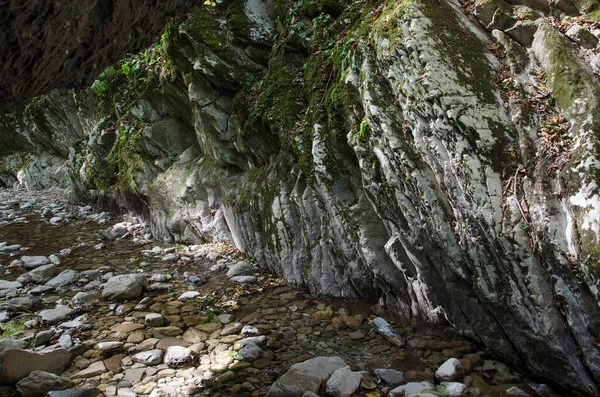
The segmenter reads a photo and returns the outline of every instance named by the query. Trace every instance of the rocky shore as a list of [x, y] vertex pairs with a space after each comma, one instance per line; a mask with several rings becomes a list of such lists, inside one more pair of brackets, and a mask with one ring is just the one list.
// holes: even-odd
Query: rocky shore
[[137, 222], [118, 222], [110, 214], [94, 212], [91, 207], [72, 206], [57, 192], [0, 191], [0, 396], [189, 396], [198, 395], [221, 396], [415, 396], [466, 395], [475, 396], [516, 395], [555, 395], [548, 387], [528, 380], [524, 375], [493, 358], [449, 327], [425, 327], [403, 321], [377, 306], [364, 303], [319, 298], [293, 288], [269, 274], [233, 246], [218, 244], [164, 246], [154, 241], [146, 228]]

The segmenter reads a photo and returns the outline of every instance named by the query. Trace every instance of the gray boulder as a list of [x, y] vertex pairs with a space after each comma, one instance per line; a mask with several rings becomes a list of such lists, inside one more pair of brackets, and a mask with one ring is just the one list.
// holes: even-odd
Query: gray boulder
[[138, 274], [127, 274], [111, 277], [106, 283], [102, 292], [102, 296], [104, 299], [123, 300], [130, 300], [139, 298], [141, 296], [144, 289], [147, 285], [147, 280], [145, 276]]
[[230, 280], [231, 281], [236, 284], [244, 284], [255, 283], [257, 280], [257, 278], [253, 276], [233, 276], [235, 277], [231, 277]]
[[55, 275], [58, 268], [57, 264], [50, 264], [44, 265], [36, 268], [32, 270], [28, 273], [30, 279], [34, 282], [40, 283]]
[[22, 287], [23, 286], [20, 282], [14, 281], [12, 281], [0, 280], [0, 299], [11, 298], [16, 296], [18, 292], [18, 289]]
[[20, 260], [21, 260], [22, 264], [21, 266], [26, 270], [32, 270], [41, 266], [51, 263], [50, 259], [48, 257], [44, 256], [22, 256]]
[[79, 278], [79, 272], [71, 269], [67, 269], [59, 274], [59, 275], [48, 281], [46, 284], [48, 286], [56, 287], [56, 288], [70, 284], [78, 280]]
[[431, 390], [431, 391], [435, 390], [435, 386], [429, 382], [424, 381], [422, 382], [410, 382], [404, 385], [396, 387], [389, 392], [388, 397], [398, 397], [409, 396], [425, 392]]
[[24, 349], [27, 347], [27, 343], [25, 341], [17, 339], [0, 339], [0, 356], [6, 351], [10, 349]]
[[590, 49], [594, 49], [598, 45], [599, 39], [587, 29], [580, 25], [574, 24], [566, 31], [565, 35], [578, 44], [585, 48]]
[[383, 368], [381, 369], [375, 369], [374, 372], [375, 376], [380, 380], [391, 386], [397, 386], [403, 382], [403, 373], [399, 371], [392, 369]]
[[35, 370], [59, 374], [65, 371], [70, 361], [70, 355], [67, 350], [60, 348], [51, 351], [43, 352], [35, 352], [19, 349], [9, 349], [0, 354], [0, 378], [4, 384], [15, 384]]
[[39, 316], [41, 320], [49, 324], [55, 324], [65, 320], [69, 319], [74, 312], [75, 311], [67, 306], [62, 305], [58, 305], [56, 308], [43, 310], [39, 312]]
[[231, 278], [237, 276], [250, 276], [256, 273], [256, 269], [251, 264], [241, 261], [231, 266], [227, 272], [227, 277]]
[[40, 299], [35, 297], [31, 295], [24, 295], [19, 297], [13, 298], [8, 302], [7, 309], [8, 311], [21, 312], [26, 312], [33, 311], [40, 307], [42, 303]]
[[24, 397], [44, 397], [47, 392], [54, 390], [60, 390], [68, 387], [72, 385], [72, 382], [67, 378], [59, 376], [49, 372], [36, 370], [31, 372], [27, 377], [19, 381], [16, 386], [16, 390]]
[[254, 343], [246, 343], [237, 353], [235, 358], [239, 360], [252, 362], [258, 359], [262, 354], [262, 350], [259, 346]]
[[161, 349], [154, 349], [142, 352], [136, 354], [131, 357], [134, 362], [140, 363], [146, 365], [154, 365], [159, 364], [162, 360], [164, 351]]
[[266, 397], [301, 397], [306, 391], [317, 393], [323, 381], [329, 378], [331, 374], [340, 368], [348, 366], [340, 357], [316, 357], [294, 365], [278, 380], [272, 385]]
[[348, 366], [337, 369], [330, 377], [326, 384], [326, 388], [327, 394], [333, 397], [350, 397], [359, 387], [363, 376], [358, 372], [351, 371], [349, 366]]
[[164, 364], [165, 364], [171, 367], [177, 367], [185, 365], [194, 362], [194, 355], [192, 351], [188, 348], [181, 346], [169, 346], [164, 356]]
[[49, 397], [95, 397], [99, 394], [99, 390], [96, 388], [72, 388], [72, 389], [53, 391], [48, 392], [46, 396]]

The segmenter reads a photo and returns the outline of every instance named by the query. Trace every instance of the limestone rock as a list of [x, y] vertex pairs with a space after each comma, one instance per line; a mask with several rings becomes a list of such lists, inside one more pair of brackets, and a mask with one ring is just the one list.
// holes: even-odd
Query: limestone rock
[[464, 369], [462, 365], [458, 359], [454, 358], [450, 358], [445, 362], [441, 365], [435, 373], [436, 379], [447, 381], [451, 381], [455, 379], [464, 373]]
[[256, 273], [256, 269], [251, 264], [242, 261], [235, 264], [230, 267], [225, 275], [230, 278], [238, 276], [251, 276]]
[[71, 269], [67, 269], [58, 275], [47, 282], [46, 285], [51, 286], [56, 288], [64, 286], [73, 283], [79, 279], [79, 272]]
[[164, 351], [160, 349], [154, 349], [146, 351], [135, 354], [131, 357], [134, 362], [140, 363], [146, 365], [155, 365], [159, 364], [162, 360]]
[[574, 24], [566, 31], [565, 35], [578, 44], [585, 48], [590, 49], [596, 48], [598, 44], [599, 39], [587, 29], [580, 25]]
[[57, 264], [50, 264], [44, 265], [31, 270], [28, 274], [30, 278], [33, 282], [40, 283], [45, 281], [55, 275], [58, 268]]
[[392, 369], [376, 369], [373, 371], [377, 378], [383, 381], [387, 384], [393, 387], [398, 385], [403, 382], [403, 373], [399, 371]]
[[294, 365], [279, 379], [272, 385], [266, 397], [301, 397], [307, 390], [314, 393], [318, 392], [322, 382], [327, 379], [336, 370], [347, 366], [345, 362], [339, 357], [316, 357]]
[[47, 397], [95, 397], [99, 394], [99, 389], [86, 387], [87, 388], [75, 388], [64, 390], [55, 391], [51, 391], [47, 393]]
[[362, 375], [358, 372], [351, 371], [349, 365], [338, 369], [332, 374], [326, 384], [326, 390], [327, 394], [333, 397], [349, 397], [357, 390], [361, 383]]
[[186, 365], [192, 363], [194, 360], [194, 356], [193, 352], [189, 349], [185, 347], [181, 346], [169, 346], [164, 356], [164, 363], [171, 367], [177, 367]]
[[530, 21], [518, 21], [514, 26], [505, 32], [516, 41], [522, 45], [528, 47], [532, 44], [534, 36], [538, 28], [536, 22]]
[[102, 297], [105, 299], [120, 300], [131, 300], [139, 298], [142, 294], [143, 289], [147, 286], [147, 281], [145, 276], [138, 274], [127, 274], [111, 277], [106, 283], [102, 292]]
[[40, 299], [35, 297], [31, 295], [22, 295], [24, 296], [17, 297], [12, 299], [8, 301], [7, 310], [10, 311], [23, 312], [32, 311], [40, 307], [42, 303]]
[[44, 397], [48, 391], [59, 390], [69, 387], [72, 383], [68, 378], [61, 377], [52, 373], [41, 371], [33, 371], [25, 378], [19, 381], [16, 386], [17, 391], [24, 397]]
[[13, 281], [0, 280], [0, 299], [11, 298], [16, 296], [18, 291], [22, 286], [21, 282]]
[[19, 381], [27, 376], [32, 372], [38, 370], [58, 374], [62, 373], [66, 368], [70, 361], [70, 355], [66, 349], [57, 349], [47, 352], [35, 352], [19, 349], [8, 349], [0, 356], [0, 378], [4, 383], [11, 384], [15, 384]]
[[431, 390], [431, 391], [435, 390], [435, 386], [429, 382], [410, 382], [404, 385], [400, 386], [393, 389], [389, 392], [388, 397], [401, 397], [414, 395], [420, 393]]
[[87, 368], [83, 370], [78, 372], [71, 377], [72, 379], [87, 378], [97, 376], [102, 374], [106, 371], [106, 367], [102, 361], [98, 361], [93, 363]]
[[62, 305], [58, 305], [55, 309], [46, 309], [39, 312], [38, 314], [41, 320], [49, 324], [56, 324], [62, 321], [68, 320], [74, 312], [74, 310], [67, 306]]
[[26, 270], [32, 270], [41, 266], [43, 266], [51, 263], [50, 259], [44, 256], [23, 256], [21, 257], [22, 267]]

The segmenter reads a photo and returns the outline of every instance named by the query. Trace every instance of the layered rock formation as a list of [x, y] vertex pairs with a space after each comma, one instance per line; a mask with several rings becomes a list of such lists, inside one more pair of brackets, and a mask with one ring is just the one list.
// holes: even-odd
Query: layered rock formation
[[580, 393], [597, 394], [600, 375], [599, 247], [598, 142], [600, 109], [596, 26], [590, 19], [569, 17], [586, 13], [595, 18], [594, 4], [535, 1], [507, 3], [493, 0], [466, 3], [419, 1], [342, 3], [337, 1], [269, 2], [236, 0], [197, 10], [182, 22], [169, 24], [159, 44], [106, 70], [88, 91], [56, 91], [31, 103], [23, 115], [3, 118], [3, 135], [13, 138], [14, 148], [37, 154], [19, 166], [13, 154], [3, 160], [19, 171], [21, 183], [38, 187], [60, 183], [81, 199], [105, 201], [145, 215], [156, 236], [172, 241], [229, 240], [292, 283], [307, 286], [312, 293], [377, 301], [402, 314], [433, 322], [447, 321], [499, 354]]

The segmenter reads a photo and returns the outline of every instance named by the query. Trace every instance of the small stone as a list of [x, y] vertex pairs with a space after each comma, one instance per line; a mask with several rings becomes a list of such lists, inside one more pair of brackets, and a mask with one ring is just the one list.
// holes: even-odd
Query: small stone
[[235, 316], [230, 314], [221, 314], [218, 316], [219, 322], [220, 320], [222, 324], [228, 324], [232, 322], [235, 318]]
[[232, 335], [233, 334], [237, 334], [241, 331], [243, 327], [241, 323], [235, 323], [227, 324], [222, 330], [220, 334], [222, 336]]
[[110, 341], [106, 342], [102, 342], [98, 343], [95, 345], [95, 349], [102, 351], [111, 351], [118, 350], [122, 349], [124, 345], [123, 342], [115, 341]]
[[158, 364], [162, 361], [163, 355], [163, 350], [159, 349], [154, 349], [146, 351], [135, 354], [131, 357], [134, 362], [140, 363], [146, 365], [154, 365]]
[[84, 387], [86, 388], [75, 388], [64, 390], [51, 391], [47, 393], [46, 397], [96, 397], [100, 390], [96, 388]]
[[206, 255], [207, 259], [211, 261], [216, 261], [221, 258], [221, 254], [220, 254], [216, 252], [211, 252]]
[[56, 330], [55, 332], [52, 328], [48, 330], [41, 331], [36, 335], [35, 340], [35, 346], [40, 346], [44, 345], [50, 341], [55, 334]]
[[166, 321], [164, 317], [161, 314], [157, 313], [150, 313], [145, 316], [145, 324], [150, 327], [160, 327], [164, 325], [165, 325]]
[[262, 349], [254, 343], [248, 343], [240, 349], [237, 353], [235, 357], [236, 359], [246, 361], [252, 362], [259, 358], [262, 354]]
[[20, 393], [21, 396], [28, 397], [42, 397], [46, 395], [46, 393], [52, 390], [58, 390], [66, 388], [72, 385], [72, 382], [67, 378], [61, 377], [52, 373], [41, 371], [32, 371], [27, 377], [19, 381], [16, 386], [16, 390]]
[[217, 377], [215, 380], [216, 383], [226, 383], [235, 379], [236, 379], [236, 377], [235, 372], [231, 371], [226, 371], [226, 372]]
[[0, 299], [9, 298], [15, 297], [17, 295], [18, 291], [23, 285], [19, 282], [15, 281], [13, 282], [4, 280], [0, 280]]
[[277, 397], [300, 396], [307, 391], [317, 393], [323, 381], [329, 378], [330, 375], [338, 369], [347, 366], [345, 362], [339, 357], [316, 357], [294, 365], [279, 379], [272, 385], [266, 397]]
[[244, 261], [240, 261], [229, 268], [227, 272], [227, 277], [231, 279], [232, 277], [241, 276], [251, 276], [256, 273], [256, 269], [250, 264]]
[[245, 337], [249, 337], [256, 336], [260, 335], [260, 330], [259, 332], [258, 328], [251, 326], [244, 326], [241, 331], [241, 335]]
[[255, 283], [257, 282], [257, 278], [253, 276], [237, 276], [230, 278], [230, 282], [231, 281], [236, 284], [250, 284]]
[[147, 287], [147, 281], [145, 276], [138, 274], [126, 274], [112, 277], [107, 281], [102, 292], [102, 296], [104, 299], [127, 300], [138, 299], [142, 294], [143, 289]]
[[79, 279], [79, 272], [75, 270], [67, 269], [58, 275], [47, 282], [46, 283], [47, 286], [51, 286], [57, 288], [73, 283]]
[[392, 387], [401, 384], [404, 380], [402, 372], [392, 369], [374, 369], [374, 373], [376, 377]]
[[385, 337], [388, 341], [398, 347], [403, 347], [405, 343], [401, 336], [397, 334], [387, 321], [380, 317], [376, 317], [378, 318], [373, 319], [372, 324], [373, 328], [379, 333]]
[[349, 365], [338, 369], [333, 373], [327, 382], [326, 385], [327, 394], [334, 397], [349, 397], [357, 390], [361, 383], [362, 375], [358, 372], [351, 371]]
[[22, 295], [24, 296], [17, 297], [9, 300], [7, 307], [7, 311], [26, 312], [33, 311], [41, 306], [41, 300], [31, 295]]
[[537, 23], [533, 21], [521, 20], [516, 23], [512, 28], [506, 30], [506, 33], [510, 36], [516, 41], [523, 46], [528, 47], [532, 44], [534, 36], [538, 28]]
[[451, 381], [463, 374], [464, 370], [462, 365], [458, 359], [454, 358], [450, 358], [445, 362], [441, 365], [435, 373], [436, 378], [440, 380]]
[[145, 328], [144, 324], [127, 322], [122, 323], [111, 328], [111, 331], [116, 332], [131, 332]]
[[522, 396], [529, 396], [531, 395], [522, 390], [518, 387], [517, 386], [513, 386], [505, 391], [505, 393], [509, 395]]
[[197, 298], [197, 297], [201, 296], [201, 293], [197, 291], [187, 291], [178, 297], [179, 302], [180, 301], [185, 301]]
[[164, 363], [171, 367], [177, 367], [185, 365], [194, 362], [194, 357], [193, 352], [188, 348], [181, 346], [170, 346], [167, 350], [164, 356]]
[[174, 337], [183, 334], [183, 332], [180, 327], [172, 326], [169, 326], [165, 327], [158, 327], [154, 328], [153, 333], [155, 338]]
[[441, 382], [441, 384], [447, 391], [449, 396], [460, 396], [464, 394], [466, 394], [467, 389], [468, 389], [466, 385], [462, 383], [456, 382]]
[[410, 382], [404, 385], [399, 386], [393, 389], [389, 392], [388, 397], [401, 397], [414, 395], [420, 393], [431, 390], [435, 390], [435, 386], [429, 382]]
[[72, 347], [73, 345], [73, 343], [71, 335], [64, 333], [66, 334], [61, 335], [61, 336], [58, 341], [58, 345], [66, 349], [68, 349]]
[[75, 374], [70, 378], [74, 379], [83, 378], [88, 378], [100, 375], [106, 371], [106, 367], [102, 361], [99, 361], [92, 363], [89, 367]]
[[577, 24], [574, 24], [566, 31], [565, 35], [578, 44], [583, 47], [589, 49], [594, 49], [598, 45], [599, 39], [593, 34], [589, 30], [582, 26]]
[[38, 313], [39, 316], [42, 321], [49, 324], [55, 324], [59, 322], [64, 321], [70, 318], [70, 317], [75, 311], [67, 306], [62, 305], [58, 305], [56, 308], [43, 310]]
[[184, 333], [182, 339], [183, 337], [183, 340], [192, 344], [203, 342], [207, 340], [209, 335], [195, 328], [188, 328]]
[[58, 267], [56, 264], [48, 264], [36, 268], [30, 271], [28, 274], [30, 278], [33, 282], [39, 283], [43, 282], [52, 277], [57, 273]]
[[23, 269], [28, 270], [32, 270], [41, 266], [50, 264], [51, 262], [49, 258], [44, 256], [22, 256], [20, 260], [21, 260]]

